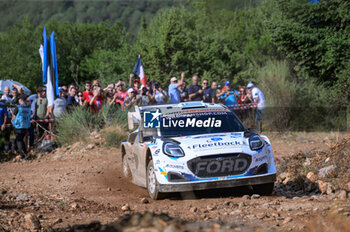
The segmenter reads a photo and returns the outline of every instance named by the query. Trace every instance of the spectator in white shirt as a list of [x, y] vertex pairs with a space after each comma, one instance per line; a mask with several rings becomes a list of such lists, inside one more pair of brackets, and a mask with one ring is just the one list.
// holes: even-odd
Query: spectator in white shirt
[[248, 91], [250, 94], [252, 98], [252, 102], [257, 104], [255, 121], [257, 122], [257, 127], [260, 133], [262, 130], [262, 121], [264, 117], [264, 112], [263, 112], [265, 105], [265, 98], [263, 93], [261, 90], [254, 86], [253, 82], [250, 81], [247, 86]]
[[4, 89], [4, 93], [2, 97], [1, 96], [1, 100], [3, 100], [8, 103], [9, 103], [13, 100], [12, 99], [10, 96], [10, 88], [9, 86], [5, 86]]

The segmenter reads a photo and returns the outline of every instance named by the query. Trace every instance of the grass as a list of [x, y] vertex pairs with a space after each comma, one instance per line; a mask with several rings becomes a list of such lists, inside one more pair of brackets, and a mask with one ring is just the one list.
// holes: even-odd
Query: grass
[[89, 137], [91, 132], [99, 130], [104, 126], [105, 122], [103, 118], [100, 114], [95, 115], [88, 109], [81, 107], [77, 107], [70, 113], [66, 113], [56, 120], [56, 132], [57, 134], [56, 139], [59, 145], [66, 145], [74, 143], [80, 141], [86, 141]]
[[102, 133], [104, 139], [107, 146], [114, 146], [119, 145], [120, 141], [125, 140], [127, 136], [127, 130], [128, 126], [127, 121], [127, 112], [123, 112], [116, 108], [108, 105], [104, 105], [102, 112], [97, 114], [93, 114], [90, 110], [82, 107], [78, 107], [74, 109], [71, 113], [65, 113], [57, 120], [56, 125], [56, 132], [57, 134], [56, 139], [59, 145], [67, 145], [72, 144], [76, 142], [86, 142], [90, 139], [90, 135], [93, 131], [97, 131]]
[[113, 124], [107, 127], [102, 130], [102, 136], [104, 140], [104, 144], [108, 147], [117, 147], [119, 146], [121, 142], [126, 140], [128, 135], [126, 131], [120, 125], [116, 123]]
[[346, 107], [336, 100], [329, 88], [309, 80], [300, 81], [290, 68], [286, 61], [268, 61], [266, 65], [257, 71], [257, 87], [263, 91], [266, 100], [267, 106], [265, 111], [264, 128], [273, 131], [283, 132], [292, 130], [295, 131], [325, 131], [336, 130], [345, 131], [347, 128], [347, 111]]

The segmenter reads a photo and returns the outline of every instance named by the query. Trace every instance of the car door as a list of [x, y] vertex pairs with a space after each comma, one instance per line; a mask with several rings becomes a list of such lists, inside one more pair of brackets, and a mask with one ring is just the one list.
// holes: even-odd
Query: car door
[[133, 161], [135, 166], [135, 170], [137, 175], [140, 179], [144, 179], [145, 177], [144, 172], [145, 168], [144, 161], [143, 161], [145, 158], [147, 146], [144, 141], [142, 144], [140, 141], [140, 134], [142, 133], [138, 133], [133, 147]]

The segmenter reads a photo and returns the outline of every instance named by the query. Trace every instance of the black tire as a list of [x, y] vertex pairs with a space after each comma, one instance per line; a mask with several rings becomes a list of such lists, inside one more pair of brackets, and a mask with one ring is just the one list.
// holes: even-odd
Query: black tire
[[160, 193], [159, 190], [159, 184], [156, 178], [153, 162], [153, 160], [152, 160], [147, 164], [146, 179], [147, 189], [149, 194], [152, 199], [156, 200], [160, 199], [164, 197], [164, 194]]
[[126, 154], [125, 153], [122, 157], [122, 168], [123, 176], [129, 180], [131, 179], [131, 172], [126, 158]]
[[252, 186], [254, 193], [264, 196], [267, 196], [271, 195], [274, 189], [274, 183], [268, 183], [264, 184], [254, 185]]

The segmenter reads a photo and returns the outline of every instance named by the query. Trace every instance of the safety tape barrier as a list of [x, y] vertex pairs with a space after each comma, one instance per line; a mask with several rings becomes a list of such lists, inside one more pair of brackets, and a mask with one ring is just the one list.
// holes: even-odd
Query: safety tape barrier
[[[55, 122], [55, 119], [42, 119], [38, 120], [31, 120], [31, 123], [40, 122]], [[13, 125], [11, 124], [5, 124], [6, 129], [7, 127], [11, 127]]]
[[264, 107], [264, 104], [250, 103], [246, 104], [239, 104], [231, 105], [227, 105], [228, 108], [235, 109], [248, 109], [260, 107]]

